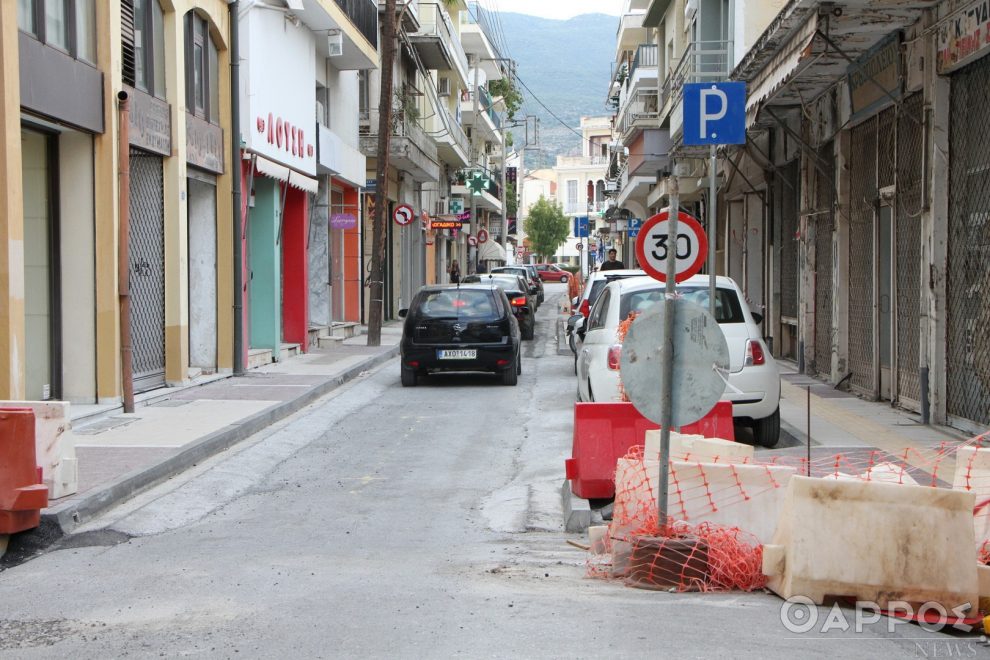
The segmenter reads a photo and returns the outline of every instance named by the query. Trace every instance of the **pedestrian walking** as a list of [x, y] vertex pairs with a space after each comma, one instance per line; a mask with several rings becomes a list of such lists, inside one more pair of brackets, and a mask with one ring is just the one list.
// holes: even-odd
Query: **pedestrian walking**
[[450, 283], [457, 284], [460, 282], [461, 274], [460, 268], [458, 263], [456, 259], [453, 260], [448, 268], [449, 279]]

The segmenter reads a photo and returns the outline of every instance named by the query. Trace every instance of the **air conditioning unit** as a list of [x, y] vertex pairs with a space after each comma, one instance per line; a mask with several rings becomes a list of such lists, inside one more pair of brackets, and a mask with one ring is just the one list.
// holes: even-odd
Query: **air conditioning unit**
[[605, 190], [608, 192], [617, 192], [619, 188], [618, 181], [606, 181], [605, 186]]
[[449, 78], [445, 77], [440, 77], [438, 81], [438, 92], [440, 97], [450, 96], [451, 92], [451, 82]]
[[338, 57], [343, 55], [343, 36], [341, 30], [329, 30], [327, 39], [328, 51], [328, 57]]

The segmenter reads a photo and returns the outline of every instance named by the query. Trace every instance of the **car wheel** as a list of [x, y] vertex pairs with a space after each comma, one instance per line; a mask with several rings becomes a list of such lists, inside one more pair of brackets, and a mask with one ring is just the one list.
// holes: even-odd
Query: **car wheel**
[[595, 400], [593, 393], [593, 391], [591, 385], [590, 379], [589, 377], [588, 384], [588, 392], [589, 396], [588, 399], [589, 402], [594, 402]]
[[517, 365], [517, 375], [521, 375], [522, 373], [522, 364], [521, 353], [518, 358]]
[[574, 373], [576, 376], [578, 372], [577, 365], [577, 355], [575, 351], [574, 356]]
[[766, 448], [773, 448], [778, 444], [780, 433], [780, 412], [778, 407], [773, 414], [765, 418], [754, 420], [753, 425], [754, 438], [757, 444]]
[[565, 283], [565, 285], [568, 281], [568, 277], [566, 276], [562, 276], [560, 280], [561, 283]]
[[518, 374], [519, 365], [517, 364], [502, 371], [502, 384], [508, 386], [513, 386], [517, 385], [519, 373]]
[[401, 369], [401, 383], [403, 387], [412, 387], [417, 386], [418, 376], [415, 370], [403, 367]]
[[533, 340], [535, 336], [535, 325], [532, 325], [522, 332], [522, 339], [527, 340]]

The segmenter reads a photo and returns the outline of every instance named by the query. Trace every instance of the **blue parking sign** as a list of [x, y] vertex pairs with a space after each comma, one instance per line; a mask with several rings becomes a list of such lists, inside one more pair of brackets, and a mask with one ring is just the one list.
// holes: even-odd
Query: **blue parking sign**
[[643, 223], [641, 218], [632, 218], [628, 220], [627, 229], [627, 234], [629, 238], [637, 238], [640, 229]]
[[590, 224], [588, 216], [578, 216], [574, 218], [574, 236], [578, 238], [588, 237], [590, 233]]
[[686, 83], [683, 87], [683, 128], [684, 144], [692, 146], [709, 145], [744, 144], [746, 140], [745, 120], [746, 104], [746, 86], [744, 82], [718, 82], [716, 83]]

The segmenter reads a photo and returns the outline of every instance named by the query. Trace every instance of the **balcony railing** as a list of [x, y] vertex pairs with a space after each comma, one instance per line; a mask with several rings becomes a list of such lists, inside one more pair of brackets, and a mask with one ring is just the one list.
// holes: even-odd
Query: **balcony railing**
[[378, 6], [376, 0], [335, 0], [337, 5], [343, 10], [351, 21], [376, 50], [378, 46]]
[[689, 44], [673, 72], [664, 82], [661, 96], [662, 106], [666, 106], [668, 100], [673, 96], [673, 101], [677, 101], [684, 83], [715, 82], [724, 80], [729, 76], [732, 46], [732, 41], [700, 41]]
[[658, 45], [645, 44], [638, 46], [630, 71], [629, 78], [632, 79], [637, 69], [644, 67], [651, 67], [655, 69], [658, 65]]
[[449, 134], [455, 144], [462, 150], [465, 155], [470, 155], [471, 152], [469, 139], [461, 126], [457, 122], [446, 107], [441, 104], [441, 110], [446, 116], [446, 120], [444, 128], [448, 129]]
[[[416, 120], [406, 117], [403, 111], [393, 112], [391, 136], [407, 138], [423, 152], [430, 153], [436, 151], [435, 145]], [[362, 111], [359, 116], [359, 132], [362, 137], [377, 137], [379, 133], [379, 118], [380, 114], [378, 110]]]
[[655, 125], [659, 126], [659, 116], [660, 106], [658, 89], [654, 87], [637, 90], [628, 103], [621, 117], [620, 134], [625, 135], [633, 128], [641, 128]]
[[[488, 115], [495, 127], [496, 131], [500, 130], [501, 126], [501, 118], [495, 110], [492, 97], [485, 87], [479, 87], [480, 94], [479, 99], [479, 105], [480, 111], [484, 112]], [[474, 103], [474, 92], [471, 90], [464, 90], [461, 97], [462, 101]]]
[[419, 5], [420, 31], [415, 34], [419, 36], [432, 36], [439, 37], [443, 42], [453, 58], [460, 66], [460, 71], [466, 76], [469, 66], [467, 56], [464, 50], [459, 37], [446, 10], [437, 2], [421, 2]]

